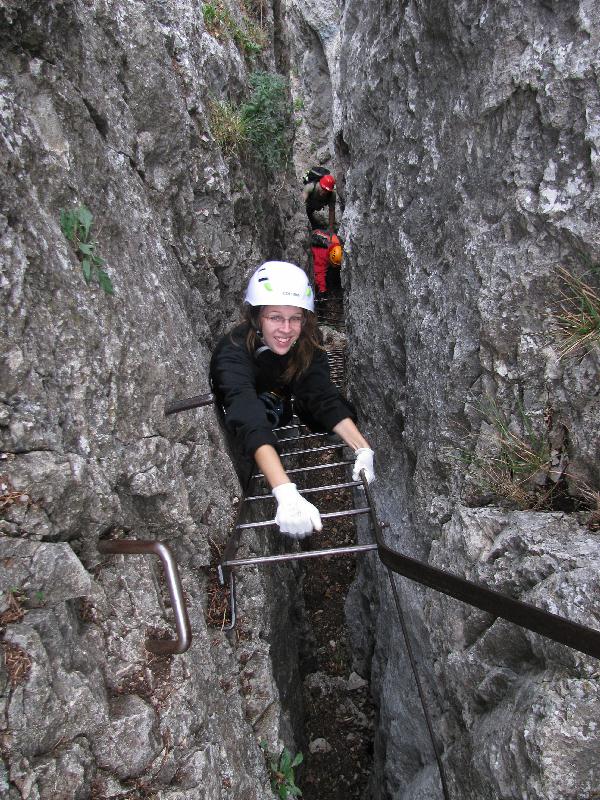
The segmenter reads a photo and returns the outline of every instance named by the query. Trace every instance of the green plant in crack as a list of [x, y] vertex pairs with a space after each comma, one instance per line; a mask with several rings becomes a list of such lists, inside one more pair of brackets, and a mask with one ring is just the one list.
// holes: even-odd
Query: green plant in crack
[[247, 102], [237, 107], [225, 101], [212, 100], [209, 105], [210, 131], [225, 156], [234, 156], [251, 155], [271, 173], [284, 170], [289, 158], [293, 134], [292, 111], [285, 78], [278, 73], [256, 72], [249, 76], [251, 93]]
[[80, 261], [84, 278], [87, 284], [95, 280], [107, 294], [113, 294], [114, 290], [111, 279], [103, 268], [106, 262], [97, 251], [98, 243], [91, 238], [91, 230], [93, 217], [90, 211], [84, 204], [74, 209], [60, 209], [60, 222], [61, 230], [65, 236], [74, 246], [77, 256]]
[[286, 800], [286, 798], [302, 796], [302, 792], [299, 787], [295, 784], [295, 778], [294, 769], [302, 763], [303, 759], [302, 752], [293, 756], [288, 749], [284, 747], [279, 756], [269, 753], [267, 742], [263, 740], [259, 743], [264, 752], [268, 762], [271, 778], [271, 788], [281, 800]]
[[210, 2], [203, 3], [202, 9], [204, 24], [209, 33], [215, 33], [219, 26], [219, 8], [216, 3]]
[[[562, 343], [559, 353], [561, 358], [581, 353], [583, 355], [600, 344], [600, 290], [560, 266], [557, 271], [566, 288], [562, 293], [560, 309], [556, 315], [556, 331]], [[592, 265], [593, 272], [600, 277], [600, 265]]]
[[211, 0], [211, 2], [205, 2], [202, 7], [203, 20], [207, 31], [216, 38], [221, 38], [224, 34], [230, 36], [245, 56], [253, 56], [261, 52], [266, 45], [267, 40], [262, 28], [242, 13], [242, 23], [238, 24], [229, 10], [220, 0]]
[[292, 119], [292, 111], [285, 78], [279, 74], [258, 71], [250, 75], [249, 80], [252, 91], [250, 98], [241, 108], [241, 114], [245, 129], [246, 139], [260, 162], [271, 172], [283, 169], [288, 160], [293, 132]]
[[266, 47], [266, 38], [264, 32], [256, 23], [244, 16], [242, 26], [236, 24], [233, 20], [229, 26], [229, 30], [234, 41], [238, 48], [247, 56], [254, 56], [261, 52]]

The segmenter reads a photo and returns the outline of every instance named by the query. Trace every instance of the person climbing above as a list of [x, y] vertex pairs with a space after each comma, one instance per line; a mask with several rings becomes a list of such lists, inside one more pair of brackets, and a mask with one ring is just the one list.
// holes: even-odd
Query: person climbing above
[[286, 473], [276, 448], [278, 441], [273, 429], [290, 421], [293, 407], [300, 420], [314, 432], [335, 432], [355, 453], [352, 479], [357, 480], [364, 468], [368, 482], [374, 481], [373, 451], [355, 424], [355, 410], [331, 382], [327, 354], [322, 346], [314, 312], [314, 296], [305, 271], [288, 262], [270, 261], [261, 265], [251, 277], [245, 296], [243, 320], [218, 342], [213, 352], [210, 367], [211, 383], [217, 399], [224, 411], [224, 423], [234, 449], [238, 454], [238, 473], [244, 484], [254, 461], [271, 487], [278, 506], [275, 520], [282, 533], [299, 539], [323, 528], [319, 511], [301, 495]]
[[328, 230], [333, 233], [335, 226], [335, 210], [336, 198], [335, 187], [336, 183], [334, 177], [328, 173], [319, 178], [317, 168], [314, 168], [307, 173], [307, 179], [313, 178], [306, 182], [303, 191], [303, 199], [311, 229], [315, 230], [322, 227], [322, 222], [314, 214], [327, 206], [328, 208]]
[[331, 265], [340, 266], [343, 254], [341, 242], [337, 235], [320, 230], [313, 230], [311, 236], [311, 251], [313, 263], [313, 269], [316, 292], [316, 301], [327, 298], [327, 281], [328, 267]]

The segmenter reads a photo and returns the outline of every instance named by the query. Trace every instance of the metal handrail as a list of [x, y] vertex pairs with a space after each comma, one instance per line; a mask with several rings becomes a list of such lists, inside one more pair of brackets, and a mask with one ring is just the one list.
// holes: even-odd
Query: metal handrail
[[98, 542], [98, 549], [100, 553], [129, 555], [136, 554], [154, 554], [160, 558], [163, 568], [175, 621], [177, 636], [176, 640], [147, 639], [145, 645], [148, 650], [156, 654], [181, 654], [187, 651], [191, 645], [192, 635], [181, 583], [175, 559], [169, 547], [163, 542], [147, 540], [103, 540]]
[[380, 561], [395, 573], [441, 592], [498, 617], [502, 618], [558, 643], [563, 644], [600, 660], [600, 631], [555, 614], [445, 570], [413, 558], [393, 549], [386, 545], [381, 534], [381, 526], [378, 522], [370, 486], [366, 480], [366, 473], [361, 469], [361, 477], [371, 515]]
[[165, 415], [169, 415], [194, 408], [211, 405], [215, 403], [215, 396], [211, 393], [206, 393], [208, 394], [194, 396], [180, 400], [173, 400], [166, 404], [164, 411]]

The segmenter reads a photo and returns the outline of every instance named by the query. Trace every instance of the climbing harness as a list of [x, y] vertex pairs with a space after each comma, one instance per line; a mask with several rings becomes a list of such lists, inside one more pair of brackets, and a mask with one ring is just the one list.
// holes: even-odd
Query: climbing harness
[[[274, 428], [280, 427], [285, 419], [291, 417], [291, 405], [286, 399], [277, 393], [267, 391], [258, 395], [258, 399], [262, 402], [265, 407], [266, 415], [270, 425]], [[288, 405], [290, 410], [288, 415]]]

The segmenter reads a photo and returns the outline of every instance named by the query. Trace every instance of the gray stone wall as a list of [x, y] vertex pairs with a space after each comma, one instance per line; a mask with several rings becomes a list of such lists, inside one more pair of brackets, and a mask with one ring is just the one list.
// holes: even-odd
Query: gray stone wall
[[[289, 1], [259, 8], [268, 45], [254, 60], [225, 32], [207, 31], [200, 0], [137, 3], [132, 0], [6, 0], [0, 4], [0, 95], [2, 357], [0, 361], [1, 493], [2, 736], [0, 786], [10, 800], [154, 795], [164, 800], [268, 797], [271, 792], [257, 738], [292, 747], [299, 718], [294, 639], [285, 621], [296, 614], [292, 576], [246, 572], [240, 581], [240, 625], [234, 637], [206, 626], [210, 563], [226, 536], [239, 490], [212, 408], [164, 418], [165, 400], [207, 391], [206, 366], [214, 339], [236, 318], [242, 285], [261, 259], [283, 256], [303, 263], [305, 226], [297, 185], [270, 181], [254, 164], [223, 156], [210, 130], [209, 99], [241, 101], [251, 68], [289, 65], [299, 124], [294, 165], [298, 174], [314, 160], [331, 160], [343, 193], [350, 379], [355, 404], [378, 457], [377, 503], [394, 547], [599, 628], [597, 532], [576, 504], [598, 489], [599, 423], [598, 350], [561, 360], [554, 328], [562, 290], [559, 264], [580, 276], [598, 259], [599, 13], [593, 2], [431, 2], [316, 4]], [[592, 799], [599, 790], [597, 662], [403, 581], [400, 587], [453, 798]], [[358, 671], [370, 675], [380, 714], [369, 800], [433, 798], [442, 794], [397, 624], [386, 572], [369, 555], [348, 604]], [[525, 418], [550, 444], [554, 472], [565, 485], [571, 507], [542, 513], [519, 509], [482, 492], [464, 454], [489, 452], [490, 427], [481, 414], [481, 400], [496, 407], [522, 435]], [[143, 648], [147, 635], [170, 635], [173, 621], [145, 557], [100, 557], [95, 543], [108, 533], [169, 541], [178, 560], [191, 616], [194, 646], [185, 656], [157, 660]], [[114, 286], [113, 296], [83, 279], [81, 265], [60, 229], [60, 210], [85, 204], [93, 214], [92, 235]], [[247, 537], [248, 553], [270, 546], [263, 536]], [[233, 3], [227, 11], [242, 26], [241, 10]]]
[[[599, 348], [561, 359], [554, 329], [564, 285], [556, 272], [559, 266], [596, 283], [589, 266], [600, 261], [598, 169], [600, 102], [598, 83], [600, 14], [592, 2], [410, 2], [372, 4], [351, 0], [343, 8], [338, 80], [341, 112], [334, 135], [347, 164], [344, 231], [349, 249], [344, 275], [348, 296], [350, 385], [378, 458], [377, 500], [381, 517], [390, 521], [389, 541], [395, 547], [597, 628], [600, 612], [596, 588], [598, 533], [588, 528], [589, 514], [571, 513], [588, 490], [597, 492], [600, 439]], [[600, 786], [598, 733], [590, 721], [598, 711], [597, 661], [557, 646], [403, 581], [402, 591], [453, 798], [591, 798]], [[381, 711], [371, 798], [441, 797], [441, 792], [397, 626], [385, 572], [373, 565], [364, 569], [349, 604], [356, 632], [357, 665], [370, 672]], [[548, 441], [552, 460], [569, 489], [563, 512], [534, 513], [474, 488], [474, 467], [465, 460], [469, 453], [488, 454], [494, 428], [481, 412], [482, 403], [507, 419], [513, 432], [527, 438], [527, 427]]]
[[[175, 798], [262, 798], [272, 795], [258, 738], [265, 738], [273, 750], [295, 741], [271, 666], [268, 645], [285, 616], [272, 616], [266, 598], [267, 589], [285, 611], [291, 581], [266, 586], [259, 575], [241, 579], [238, 634], [206, 628], [209, 565], [229, 532], [239, 490], [212, 407], [164, 418], [165, 401], [208, 391], [207, 362], [216, 337], [235, 321], [243, 285], [262, 259], [296, 254], [286, 243], [284, 223], [296, 198], [285, 183], [274, 192], [260, 166], [223, 156], [210, 130], [210, 99], [241, 102], [251, 69], [273, 67], [273, 16], [269, 10], [262, 19], [265, 48], [252, 59], [225, 33], [207, 31], [200, 0], [176, 3], [87, 0], [9, 0], [0, 4], [0, 100], [2, 356], [0, 364], [2, 448], [1, 607], [4, 635], [0, 670], [2, 747], [1, 793], [12, 800], [128, 796]], [[100, 557], [95, 543], [108, 533], [168, 541], [178, 561], [191, 617], [193, 646], [184, 656], [156, 659], [143, 648], [147, 635], [173, 636], [172, 618], [150, 569], [151, 557]], [[93, 215], [91, 234], [115, 290], [112, 295], [85, 281], [74, 248], [60, 230], [60, 211], [85, 204]], [[293, 686], [294, 650], [291, 644], [289, 665], [278, 664], [283, 690]], [[222, 5], [243, 26], [239, 7]], [[265, 546], [261, 538], [246, 537], [255, 550]]]
[[285, 30], [292, 90], [297, 114], [298, 126], [294, 150], [294, 159], [300, 175], [311, 166], [323, 164], [333, 167], [334, 151], [332, 137], [333, 123], [337, 110], [337, 94], [335, 90], [339, 52], [340, 18], [341, 10], [337, 2], [314, 3], [309, 0], [284, 0], [282, 6], [285, 22]]

